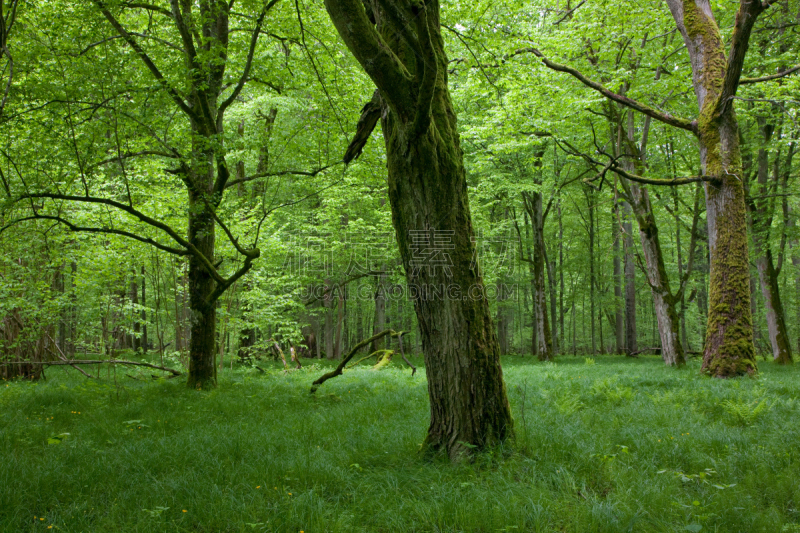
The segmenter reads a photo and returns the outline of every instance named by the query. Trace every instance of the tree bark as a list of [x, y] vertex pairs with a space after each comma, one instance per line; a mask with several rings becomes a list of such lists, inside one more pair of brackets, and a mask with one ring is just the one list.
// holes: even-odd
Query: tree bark
[[733, 104], [753, 24], [765, 5], [761, 2], [741, 0], [734, 27], [730, 58], [726, 58], [724, 44], [708, 0], [668, 0], [669, 7], [683, 38], [691, 60], [694, 88], [700, 112], [696, 124], [703, 174], [714, 180], [705, 182], [710, 255], [709, 310], [702, 370], [713, 377], [728, 377], [756, 372], [752, 317], [750, 310], [749, 259], [745, 198], [738, 124]]
[[632, 233], [632, 224], [630, 220], [631, 212], [631, 207], [626, 201], [623, 205], [623, 229], [625, 293], [625, 351], [626, 355], [631, 356], [638, 352], [636, 316], [636, 293], [635, 276], [634, 247]]
[[[344, 42], [378, 87], [383, 102], [381, 122], [387, 153], [389, 193], [393, 222], [410, 291], [418, 291], [413, 301], [422, 336], [430, 400], [431, 420], [424, 446], [433, 451], [445, 451], [452, 458], [501, 442], [512, 435], [512, 419], [502, 374], [496, 337], [479, 267], [474, 261], [474, 237], [469, 207], [465, 171], [454, 111], [447, 85], [447, 60], [440, 31], [439, 3], [431, 0], [406, 7], [391, 3], [369, 2], [371, 21], [360, 0], [325, 0], [326, 7]], [[431, 254], [421, 263], [420, 247]]]
[[615, 342], [616, 354], [622, 354], [625, 350], [624, 323], [622, 289], [622, 269], [621, 244], [621, 222], [619, 213], [620, 207], [620, 203], [618, 197], [618, 193], [615, 186], [614, 195], [614, 200], [612, 217], [613, 254], [614, 252], [613, 265], [614, 291], [614, 324]]
[[[773, 255], [769, 240], [773, 214], [769, 200], [763, 199], [756, 201], [751, 199], [748, 203], [753, 227], [752, 235], [756, 256], [755, 260], [766, 313], [768, 333], [774, 361], [779, 364], [784, 365], [793, 363], [790, 341], [778, 284], [779, 271], [775, 266]], [[757, 161], [757, 171], [758, 195], [768, 195], [769, 153], [763, 144], [758, 150]], [[771, 141], [772, 127], [760, 119], [760, 129], [766, 145]], [[780, 179], [776, 174], [775, 179]]]
[[[385, 285], [385, 266], [377, 280], [377, 284], [374, 299], [374, 305], [375, 307], [373, 325], [373, 335], [376, 335], [385, 329]], [[385, 341], [384, 337], [375, 338], [369, 352], [373, 352], [384, 349], [385, 345]]]

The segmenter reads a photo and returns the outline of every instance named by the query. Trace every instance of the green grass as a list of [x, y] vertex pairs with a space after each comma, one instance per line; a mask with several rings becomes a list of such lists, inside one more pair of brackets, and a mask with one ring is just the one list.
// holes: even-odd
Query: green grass
[[685, 370], [666, 369], [657, 358], [598, 357], [592, 365], [583, 358], [562, 357], [555, 365], [504, 357], [504, 371], [516, 422], [517, 441], [467, 463], [455, 465], [417, 453], [429, 420], [424, 371], [411, 378], [409, 370], [395, 364], [379, 372], [359, 368], [324, 384], [315, 397], [308, 395], [309, 385], [325, 368], [309, 365], [288, 375], [272, 366], [266, 374], [244, 369], [224, 373], [217, 391], [188, 391], [180, 380], [135, 381], [123, 376], [137, 371], [118, 369], [116, 379], [87, 380], [72, 370], [49, 369], [46, 383], [0, 383], [0, 530], [4, 532], [51, 531], [72, 532], [228, 531], [287, 532], [551, 532], [800, 531], [800, 402], [799, 369], [762, 364], [759, 379], [713, 380], [700, 376], [696, 359]]

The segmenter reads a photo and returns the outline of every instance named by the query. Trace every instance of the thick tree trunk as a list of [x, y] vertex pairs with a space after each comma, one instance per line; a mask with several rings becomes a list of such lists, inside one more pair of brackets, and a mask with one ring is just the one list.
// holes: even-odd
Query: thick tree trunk
[[[383, 122], [389, 169], [389, 190], [394, 224], [409, 285], [422, 293], [413, 301], [421, 331], [431, 405], [431, 419], [426, 444], [429, 448], [446, 450], [452, 457], [466, 451], [464, 443], [481, 447], [502, 441], [511, 434], [512, 421], [501, 370], [497, 343], [481, 276], [476, 264], [472, 264], [474, 243], [463, 162], [451, 103], [445, 84], [440, 83], [433, 104], [434, 122], [421, 138], [409, 146], [404, 140], [408, 133], [391, 114]], [[431, 246], [440, 241], [453, 248], [446, 253], [451, 259], [444, 265], [417, 265], [413, 240], [419, 235], [427, 235]], [[437, 290], [445, 292], [440, 296], [422, 295]]]
[[752, 317], [750, 309], [749, 258], [747, 231], [747, 218], [738, 125], [733, 103], [753, 23], [764, 6], [761, 2], [741, 2], [735, 23], [729, 63], [718, 25], [715, 20], [709, 0], [668, 0], [668, 4], [686, 45], [691, 60], [694, 87], [700, 112], [696, 122], [703, 174], [714, 180], [705, 182], [710, 258], [709, 309], [702, 369], [711, 376], [728, 377], [756, 372]]
[[388, 4], [347, 0], [325, 0], [325, 4], [336, 27], [348, 47], [379, 88], [382, 103], [381, 123], [386, 146], [388, 173], [388, 187], [393, 223], [407, 280], [421, 332], [428, 383], [431, 417], [425, 448], [447, 452], [451, 458], [501, 442], [513, 434], [513, 423], [502, 374], [497, 341], [481, 274], [474, 259], [474, 237], [468, 201], [465, 171], [453, 106], [449, 96], [447, 75], [448, 63], [440, 30], [439, 5], [437, 1], [393, 6], [387, 14], [383, 8]]
[[[215, 344], [216, 334], [216, 303], [209, 303], [209, 299], [215, 288], [215, 281], [198, 258], [191, 254], [189, 258], [189, 303], [190, 311], [189, 372], [187, 385], [191, 388], [206, 389], [216, 386]], [[189, 241], [210, 261], [214, 262], [215, 231], [214, 221], [204, 202], [190, 192], [189, 225]]]

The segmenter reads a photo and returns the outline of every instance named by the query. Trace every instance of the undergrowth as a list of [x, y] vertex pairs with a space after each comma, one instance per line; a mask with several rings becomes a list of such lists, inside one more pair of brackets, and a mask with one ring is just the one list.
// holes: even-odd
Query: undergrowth
[[152, 372], [118, 369], [91, 381], [73, 371], [51, 368], [45, 383], [0, 383], [0, 531], [125, 532], [175, 531], [180, 532], [561, 532], [799, 531], [800, 478], [798, 369], [761, 365], [759, 379], [715, 380], [701, 376], [696, 360], [680, 371], [666, 367], [656, 358], [597, 357], [592, 363], [568, 356], [544, 365], [529, 358], [504, 358], [504, 373], [515, 417], [517, 440], [458, 465], [418, 454], [429, 421], [424, 367], [414, 376], [396, 361], [379, 372], [360, 367], [324, 384], [314, 397], [308, 393], [311, 382], [329, 367], [318, 363], [288, 373], [268, 365], [223, 372], [217, 391], [189, 391], [179, 379], [148, 381]]

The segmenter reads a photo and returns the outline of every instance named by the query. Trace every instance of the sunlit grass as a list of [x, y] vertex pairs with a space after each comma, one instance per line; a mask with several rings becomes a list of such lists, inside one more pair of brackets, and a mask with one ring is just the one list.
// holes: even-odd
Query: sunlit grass
[[396, 364], [379, 372], [359, 368], [324, 384], [314, 398], [307, 390], [323, 368], [310, 366], [287, 374], [272, 366], [266, 375], [250, 369], [223, 373], [217, 391], [190, 392], [180, 381], [131, 381], [125, 373], [149, 378], [150, 371], [117, 370], [116, 382], [103, 371], [100, 382], [51, 368], [46, 383], [0, 383], [0, 531], [202, 531], [349, 532], [642, 531], [800, 531], [799, 370], [762, 363], [760, 379], [713, 380], [700, 376], [696, 359], [685, 370], [666, 369], [657, 358], [597, 357], [591, 365], [581, 358], [563, 357], [555, 364], [540, 364], [529, 358], [504, 358], [504, 372], [516, 420], [517, 441], [471, 462], [453, 465], [417, 454], [429, 420], [425, 379]]

